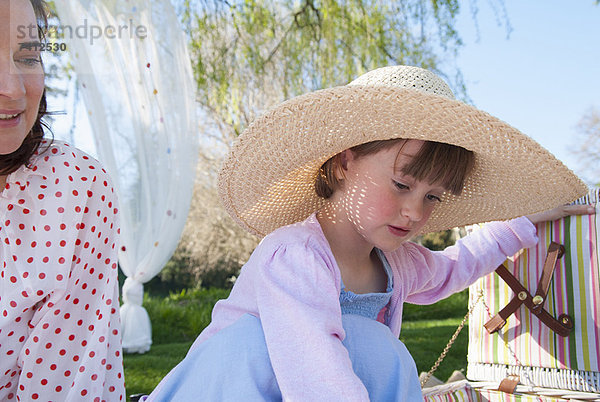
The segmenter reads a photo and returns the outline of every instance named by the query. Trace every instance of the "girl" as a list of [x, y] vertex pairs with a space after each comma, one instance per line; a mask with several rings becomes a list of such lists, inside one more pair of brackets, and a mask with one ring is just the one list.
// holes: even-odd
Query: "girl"
[[585, 186], [555, 158], [518, 131], [487, 114], [453, 99], [451, 91], [439, 77], [421, 68], [398, 66], [371, 71], [347, 86], [318, 91], [287, 101], [258, 119], [239, 137], [222, 169], [219, 183], [223, 203], [237, 222], [252, 232], [265, 237], [242, 269], [229, 298], [215, 304], [211, 324], [201, 333], [185, 358], [150, 395], [149, 400], [182, 400], [405, 401], [422, 400], [415, 364], [399, 338], [403, 303], [434, 303], [495, 269], [507, 256], [536, 243], [534, 222], [568, 213], [585, 213], [587, 208], [563, 207], [544, 213], [491, 224], [444, 251], [435, 253], [407, 240], [414, 235], [477, 222], [510, 218], [547, 209], [571, 201], [586, 192]]
[[116, 242], [118, 231], [116, 198], [107, 175], [99, 163], [82, 152], [61, 142], [45, 140], [43, 118], [46, 112], [43, 68], [40, 57], [40, 44], [46, 24], [46, 3], [41, 0], [8, 0], [0, 2], [0, 401], [50, 400], [55, 401], [118, 401], [124, 398], [124, 387], [119, 322]]

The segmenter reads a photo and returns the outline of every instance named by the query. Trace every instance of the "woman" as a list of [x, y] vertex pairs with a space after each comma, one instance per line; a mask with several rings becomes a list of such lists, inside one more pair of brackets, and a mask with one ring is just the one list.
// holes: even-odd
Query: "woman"
[[118, 213], [115, 196], [109, 177], [98, 162], [82, 152], [62, 142], [45, 140], [42, 120], [46, 112], [44, 73], [38, 44], [43, 36], [46, 5], [43, 0], [6, 0], [0, 4], [0, 190], [0, 392], [0, 400], [63, 400], [108, 401], [123, 400], [124, 386], [118, 305], [117, 259]]

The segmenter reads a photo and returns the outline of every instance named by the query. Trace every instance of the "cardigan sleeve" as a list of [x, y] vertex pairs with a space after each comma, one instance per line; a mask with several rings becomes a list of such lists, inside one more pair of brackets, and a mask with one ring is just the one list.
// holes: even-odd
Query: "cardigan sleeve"
[[467, 287], [480, 277], [493, 271], [509, 256], [513, 255], [521, 249], [533, 246], [537, 243], [535, 227], [527, 218], [523, 217], [505, 222], [490, 222], [481, 229], [459, 240], [455, 245], [438, 252], [433, 252], [419, 245], [412, 244], [403, 250], [407, 255], [391, 255], [391, 259], [395, 264], [402, 279], [401, 283], [406, 297], [405, 301], [417, 304], [431, 304]]
[[278, 247], [271, 256], [267, 256], [259, 274], [256, 278], [257, 306], [264, 332], [270, 360], [284, 400], [309, 400], [313, 401], [328, 400], [365, 401], [369, 399], [366, 389], [354, 372], [348, 353], [342, 343], [345, 334], [342, 325], [338, 293], [333, 272], [319, 252], [307, 245], [297, 243]]

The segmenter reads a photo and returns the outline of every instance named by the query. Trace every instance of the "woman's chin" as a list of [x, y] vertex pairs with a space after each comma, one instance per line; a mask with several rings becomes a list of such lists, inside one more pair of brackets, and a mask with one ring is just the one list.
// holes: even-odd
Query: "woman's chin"
[[8, 155], [18, 150], [24, 141], [21, 139], [20, 141], [16, 140], [4, 140], [0, 139], [0, 155], [5, 156], [3, 155]]

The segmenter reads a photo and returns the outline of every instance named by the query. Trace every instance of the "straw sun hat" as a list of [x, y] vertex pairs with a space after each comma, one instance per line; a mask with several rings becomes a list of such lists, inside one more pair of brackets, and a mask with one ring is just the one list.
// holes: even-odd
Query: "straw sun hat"
[[316, 195], [314, 185], [320, 166], [331, 157], [348, 148], [371, 141], [398, 138], [427, 140], [457, 145], [475, 152], [475, 166], [460, 196], [445, 193], [441, 204], [434, 210], [422, 233], [493, 220], [503, 220], [548, 209], [570, 202], [586, 193], [588, 189], [570, 170], [536, 142], [504, 122], [486, 113], [455, 99], [448, 85], [432, 72], [417, 67], [391, 66], [370, 71], [347, 85], [316, 91], [286, 101], [254, 120], [235, 142], [219, 173], [219, 193], [224, 206], [238, 224], [252, 233], [262, 237], [279, 227], [303, 220], [325, 202]]

